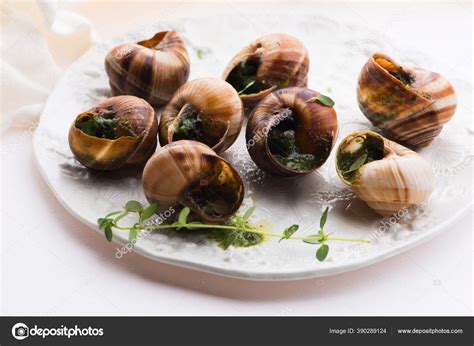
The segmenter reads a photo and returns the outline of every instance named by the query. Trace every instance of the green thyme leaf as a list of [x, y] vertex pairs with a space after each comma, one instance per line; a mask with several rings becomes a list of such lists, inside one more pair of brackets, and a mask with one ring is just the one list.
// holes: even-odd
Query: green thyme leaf
[[312, 234], [312, 235], [307, 236], [307, 238], [319, 238], [317, 239], [303, 239], [303, 242], [310, 244], [320, 244], [322, 239], [320, 235], [316, 234]]
[[148, 219], [153, 216], [156, 211], [158, 207], [158, 204], [156, 203], [152, 203], [141, 213], [140, 220], [142, 222]]
[[140, 202], [133, 200], [131, 200], [127, 202], [124, 208], [126, 210], [130, 212], [140, 212], [144, 209], [143, 208]]
[[326, 207], [326, 208], [322, 215], [321, 214], [320, 223], [320, 229], [323, 230], [327, 220], [329, 209], [329, 207]]
[[244, 221], [250, 220], [249, 219], [254, 212], [256, 208], [256, 205], [252, 205], [244, 214], [243, 217]]
[[326, 244], [322, 244], [318, 249], [316, 253], [316, 258], [321, 262], [325, 260], [328, 254], [329, 250], [329, 246]]
[[325, 106], [332, 107], [336, 104], [335, 103], [330, 97], [320, 94], [320, 95], [314, 97], [308, 100], [307, 102], [318, 102], [323, 105]]
[[187, 223], [188, 227], [190, 225], [207, 225], [200, 221], [191, 221], [193, 222], [189, 222]]
[[[148, 228], [153, 229], [175, 229], [179, 230], [185, 228], [201, 230], [207, 230], [209, 238], [215, 240], [221, 248], [226, 249], [230, 246], [241, 247], [253, 246], [259, 244], [268, 236], [280, 237], [280, 241], [284, 239], [290, 239], [295, 232], [299, 229], [299, 225], [294, 224], [285, 229], [281, 235], [267, 232], [261, 229], [262, 225], [252, 225], [248, 220], [256, 209], [253, 205], [246, 211], [244, 215], [237, 214], [217, 227], [215, 224], [210, 224], [200, 221], [193, 221], [188, 223], [188, 217], [191, 211], [188, 207], [183, 208], [179, 214], [177, 221], [171, 224], [151, 226], [142, 224], [142, 221], [151, 217], [158, 210], [158, 205], [155, 203], [150, 204], [145, 210], [139, 202], [133, 200], [126, 203], [121, 212], [111, 212], [105, 217], [97, 219], [97, 223], [108, 241], [113, 241], [113, 229], [115, 228], [119, 231], [129, 230], [128, 238], [130, 242], [137, 240], [141, 230]], [[337, 238], [330, 238], [331, 232], [326, 234], [323, 230], [327, 221], [329, 210], [327, 206], [320, 218], [320, 229], [317, 233], [303, 238], [299, 237], [295, 237], [291, 240], [302, 240], [307, 243], [320, 245], [316, 252], [316, 258], [320, 261], [324, 261], [329, 253], [329, 247], [325, 242], [334, 240], [360, 242], [368, 243], [368, 240], [359, 239]], [[131, 213], [136, 213], [138, 220], [130, 227], [119, 226], [117, 222]]]
[[362, 166], [364, 165], [367, 159], [367, 153], [364, 153], [355, 161], [352, 163], [348, 170], [343, 173], [346, 174], [357, 170]]
[[323, 230], [319, 230], [318, 232], [318, 236], [322, 238], [320, 239], [323, 241], [326, 239], [324, 239], [326, 235], [325, 234]]
[[114, 220], [113, 218], [113, 223], [115, 223], [115, 224], [123, 218], [127, 216], [130, 212], [128, 211], [126, 211], [120, 214], [116, 217], [115, 218]]
[[99, 218], [97, 221], [98, 225], [100, 229], [104, 229], [109, 223], [109, 220], [111, 219], [105, 218]]
[[227, 250], [236, 240], [239, 235], [239, 233], [235, 231], [231, 231], [233, 232], [228, 232], [228, 235], [220, 242], [220, 246], [223, 250]]
[[238, 95], [241, 95], [242, 94], [248, 89], [256, 83], [256, 81], [254, 80], [252, 81], [246, 85], [243, 89], [238, 92]]
[[116, 212], [112, 212], [106, 215], [106, 218], [109, 218], [110, 217], [121, 213], [121, 211], [114, 211]]
[[181, 211], [178, 218], [178, 224], [183, 225], [185, 225], [187, 222], [187, 218], [190, 213], [190, 209], [187, 207], [186, 207], [181, 210]]
[[114, 131], [115, 121], [114, 119], [110, 119], [104, 118], [97, 116], [91, 116], [88, 120], [84, 122], [80, 122], [80, 123], [76, 125], [81, 131], [90, 136], [94, 136], [100, 138], [115, 139], [115, 135]]
[[289, 239], [298, 229], [299, 227], [300, 226], [295, 224], [289, 227], [284, 230], [282, 238], [278, 241], [280, 242], [284, 239]]
[[113, 233], [110, 225], [107, 225], [104, 230], [104, 233], [106, 238], [109, 242], [112, 241], [113, 235]]
[[136, 229], [131, 229], [129, 232], [129, 239], [128, 237], [129, 242], [132, 242], [136, 240], [138, 235], [138, 230]]
[[198, 49], [197, 52], [197, 56], [199, 60], [202, 60], [203, 58], [203, 51], [202, 49]]

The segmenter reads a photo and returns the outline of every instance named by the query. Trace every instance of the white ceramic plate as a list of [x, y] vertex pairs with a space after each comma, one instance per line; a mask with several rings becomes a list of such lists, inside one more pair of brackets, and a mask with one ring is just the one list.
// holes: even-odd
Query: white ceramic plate
[[[134, 251], [156, 260], [223, 275], [260, 280], [287, 280], [330, 275], [356, 269], [388, 258], [428, 240], [444, 230], [472, 204], [472, 153], [469, 149], [470, 135], [463, 124], [468, 124], [470, 115], [466, 107], [459, 107], [456, 115], [430, 147], [419, 152], [431, 162], [436, 172], [437, 182], [435, 191], [425, 204], [412, 209], [400, 217], [382, 219], [354, 197], [350, 190], [341, 183], [335, 173], [333, 155], [318, 171], [306, 176], [293, 179], [273, 178], [261, 172], [250, 159], [246, 151], [242, 132], [237, 142], [224, 156], [234, 164], [245, 180], [247, 197], [251, 196], [258, 207], [252, 219], [270, 222], [274, 231], [279, 232], [291, 224], [299, 223], [301, 235], [315, 233], [322, 209], [327, 205], [333, 206], [326, 228], [341, 237], [372, 239], [371, 244], [332, 242], [328, 258], [322, 263], [315, 259], [315, 246], [296, 241], [277, 242], [273, 238], [258, 246], [247, 248], [233, 248], [223, 251], [215, 243], [200, 236], [181, 237], [173, 233], [156, 233], [137, 242]], [[81, 166], [72, 156], [67, 141], [68, 129], [76, 115], [111, 95], [103, 65], [103, 59], [110, 48], [118, 43], [134, 41], [150, 36], [155, 32], [170, 28], [176, 29], [186, 41], [192, 64], [191, 79], [201, 76], [219, 76], [230, 58], [242, 47], [256, 38], [255, 29], [247, 23], [249, 16], [192, 19], [151, 27], [92, 48], [68, 69], [48, 99], [34, 141], [34, 147], [39, 169], [53, 192], [68, 211], [81, 221], [98, 231], [96, 220], [111, 211], [118, 210], [129, 198], [145, 202], [139, 173], [132, 171], [113, 173], [94, 173]], [[330, 96], [335, 100], [340, 126], [339, 139], [352, 130], [373, 129], [357, 108], [355, 100], [355, 88], [358, 72], [373, 51], [383, 51], [410, 65], [422, 66], [443, 73], [443, 67], [422, 54], [393, 47], [364, 29], [336, 22], [321, 16], [299, 16], [296, 23], [294, 18], [265, 17], [255, 18], [261, 34], [273, 32], [275, 28], [298, 37], [307, 45], [312, 61], [308, 86]], [[448, 75], [461, 99], [469, 99], [470, 84], [457, 75]], [[116, 233], [117, 249], [127, 241], [127, 233]], [[198, 58], [197, 50], [202, 52], [202, 59]], [[246, 198], [246, 206], [250, 204], [250, 198]], [[223, 31], [227, 35], [214, 35]]]

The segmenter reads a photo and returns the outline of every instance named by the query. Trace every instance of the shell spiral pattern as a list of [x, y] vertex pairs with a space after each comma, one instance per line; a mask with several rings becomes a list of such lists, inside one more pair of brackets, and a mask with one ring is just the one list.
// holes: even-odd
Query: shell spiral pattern
[[[246, 132], [247, 147], [252, 160], [262, 169], [271, 174], [286, 176], [293, 176], [308, 173], [321, 166], [328, 158], [336, 139], [338, 131], [338, 124], [336, 112], [332, 107], [325, 106], [314, 100], [320, 93], [306, 88], [293, 87], [277, 90], [266, 97], [253, 109], [248, 122]], [[277, 160], [277, 154], [280, 144], [276, 142], [283, 132], [284, 139], [294, 140], [294, 144], [301, 154], [312, 156], [311, 164], [301, 169], [281, 163], [285, 160]], [[276, 138], [273, 133], [273, 129], [279, 131]], [[282, 144], [286, 145], [286, 141]]]
[[369, 60], [362, 69], [358, 81], [357, 95], [359, 107], [366, 117], [376, 126], [384, 130], [388, 137], [411, 147], [423, 147], [429, 145], [441, 131], [444, 124], [449, 121], [455, 112], [457, 103], [455, 91], [450, 83], [439, 74], [418, 68], [411, 68], [398, 65], [389, 57], [380, 53], [375, 53]]
[[242, 179], [230, 163], [220, 157], [210, 148], [201, 142], [182, 140], [167, 145], [158, 150], [148, 161], [143, 171], [143, 187], [145, 195], [150, 202], [158, 202], [160, 208], [185, 206], [190, 208], [198, 217], [207, 222], [217, 222], [226, 220], [238, 210], [243, 200], [244, 194], [244, 187]]
[[[428, 198], [433, 191], [435, 182], [433, 170], [427, 161], [417, 153], [401, 145], [387, 139], [373, 132], [367, 131], [353, 133], [344, 138], [338, 148], [336, 162], [338, 173], [343, 182], [352, 187], [354, 194], [380, 215], [389, 215], [412, 205], [420, 204]], [[359, 160], [362, 156], [363, 160]]]
[[228, 82], [215, 78], [198, 78], [187, 83], [178, 90], [164, 109], [161, 116], [159, 128], [159, 139], [162, 146], [181, 139], [196, 140], [204, 143], [211, 147], [216, 153], [221, 153], [228, 149], [236, 140], [240, 132], [244, 118], [242, 102], [237, 93]]
[[113, 170], [123, 167], [136, 166], [144, 163], [156, 150], [158, 125], [154, 110], [145, 100], [132, 96], [125, 95], [110, 98], [100, 103], [96, 106], [78, 115], [70, 128], [68, 138], [70, 147], [76, 159], [87, 167], [98, 170]]
[[139, 42], [119, 45], [112, 49], [105, 58], [105, 68], [109, 78], [109, 82], [113, 95], [121, 95], [125, 94], [138, 96], [146, 100], [154, 107], [167, 103], [175, 91], [186, 82], [189, 76], [190, 66], [188, 54], [183, 41], [176, 31], [172, 30], [157, 33], [150, 39]]
[[[264, 36], [258, 39], [243, 49], [232, 58], [223, 73], [222, 78], [232, 84], [236, 90], [240, 92], [240, 96], [245, 105], [254, 106], [257, 102], [276, 89], [296, 86], [305, 87], [307, 84], [307, 76], [309, 68], [309, 56], [306, 48], [301, 41], [296, 38], [286, 34], [277, 33]], [[248, 88], [250, 83], [253, 83], [252, 87]]]

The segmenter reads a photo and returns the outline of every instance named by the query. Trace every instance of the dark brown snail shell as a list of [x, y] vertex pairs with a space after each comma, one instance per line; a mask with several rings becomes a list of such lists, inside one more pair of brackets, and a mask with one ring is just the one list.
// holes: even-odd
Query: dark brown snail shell
[[412, 68], [399, 65], [386, 55], [375, 52], [362, 69], [358, 80], [357, 97], [360, 109], [373, 125], [384, 130], [387, 136], [410, 147], [423, 147], [429, 145], [441, 131], [444, 124], [449, 121], [455, 112], [457, 103], [455, 91], [450, 83], [439, 74], [418, 68]]
[[317, 92], [306, 88], [293, 87], [276, 91], [265, 97], [252, 111], [246, 129], [247, 148], [252, 159], [261, 169], [271, 174], [285, 176], [294, 176], [311, 172], [321, 166], [328, 158], [336, 139], [338, 130], [337, 116], [334, 108], [323, 105], [315, 99], [321, 94]]
[[110, 98], [100, 103], [96, 106], [78, 115], [70, 127], [68, 139], [70, 148], [77, 160], [85, 166], [97, 170], [111, 170], [143, 164], [156, 150], [158, 125], [154, 110], [145, 100], [132, 96], [125, 95]]
[[[258, 39], [243, 49], [233, 57], [227, 66], [223, 74], [222, 78], [228, 82], [239, 92], [240, 96], [246, 107], [252, 107], [271, 92], [281, 88], [297, 86], [306, 87], [307, 83], [307, 76], [309, 68], [309, 56], [306, 48], [301, 41], [296, 38], [286, 34], [277, 33], [264, 36]], [[253, 86], [247, 86], [253, 82]]]
[[188, 80], [190, 68], [189, 57], [183, 41], [175, 30], [156, 33], [151, 39], [140, 41], [136, 43], [122, 44], [112, 49], [105, 58], [105, 68], [109, 78], [110, 86], [114, 95], [133, 95], [145, 99], [154, 107], [167, 103], [175, 91]]
[[202, 220], [206, 222], [219, 222], [227, 220], [240, 208], [244, 195], [244, 186], [241, 178], [231, 164], [219, 156], [205, 144], [195, 141], [181, 140], [169, 144], [161, 148], [148, 160], [143, 173], [143, 187], [145, 195], [150, 202], [157, 202], [161, 208], [172, 207], [188, 207]]

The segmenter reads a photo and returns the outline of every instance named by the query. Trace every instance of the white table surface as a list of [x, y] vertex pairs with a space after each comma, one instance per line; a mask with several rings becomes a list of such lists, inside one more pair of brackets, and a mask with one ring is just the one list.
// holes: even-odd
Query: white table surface
[[[0, 158], [1, 170], [1, 291], [0, 313], [6, 315], [265, 315], [275, 316], [298, 315], [472, 315], [473, 210], [452, 225], [444, 235], [393, 258], [359, 270], [326, 278], [286, 282], [256, 282], [226, 278], [159, 263], [134, 254], [127, 255], [119, 260], [115, 258], [115, 245], [104, 241], [103, 236], [76, 221], [57, 201], [40, 176], [33, 157], [31, 133], [21, 130], [11, 130], [0, 138], [3, 151]], [[244, 15], [250, 11], [285, 11], [293, 15], [310, 10], [331, 15], [342, 20], [349, 16], [370, 27], [378, 34], [382, 33], [432, 54], [436, 54], [452, 68], [465, 69], [469, 79], [472, 63], [472, 7], [468, 4], [416, 4], [408, 3], [396, 5], [370, 4], [310, 4], [285, 6], [263, 4], [256, 7], [223, 3], [216, 5], [150, 4], [134, 5], [123, 2], [111, 8], [106, 4], [75, 4], [69, 6], [89, 18], [95, 25], [102, 38], [107, 39], [138, 26], [143, 20], [143, 13], [158, 14], [162, 17], [226, 13]], [[110, 19], [104, 22], [103, 10], [108, 11]]]

